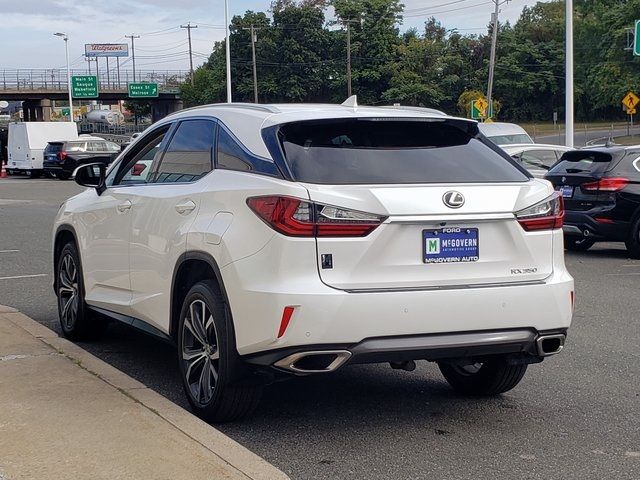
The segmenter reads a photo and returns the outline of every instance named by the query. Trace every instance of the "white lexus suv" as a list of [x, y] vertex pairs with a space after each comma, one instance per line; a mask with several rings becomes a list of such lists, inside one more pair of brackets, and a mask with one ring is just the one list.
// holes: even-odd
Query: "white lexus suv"
[[75, 181], [89, 188], [62, 204], [54, 226], [55, 287], [63, 333], [74, 340], [94, 337], [103, 330], [106, 318], [118, 320], [175, 342], [186, 395], [196, 413], [209, 421], [229, 421], [254, 410], [264, 384], [290, 376], [324, 374], [351, 364], [385, 362], [395, 368], [413, 370], [416, 360], [435, 361], [452, 388], [465, 395], [496, 395], [511, 389], [521, 380], [528, 366], [562, 350], [573, 313], [574, 284], [563, 261], [563, 200], [547, 181], [536, 179], [480, 134], [476, 122], [418, 108], [358, 107], [353, 100], [342, 105], [278, 105], [220, 104], [180, 111], [153, 125], [131, 144], [108, 169], [96, 164], [78, 168]]

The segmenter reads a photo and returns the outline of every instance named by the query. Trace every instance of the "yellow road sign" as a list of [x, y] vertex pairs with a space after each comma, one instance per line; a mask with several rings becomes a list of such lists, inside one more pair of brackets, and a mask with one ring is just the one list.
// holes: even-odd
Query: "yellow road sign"
[[637, 95], [630, 91], [627, 94], [623, 99], [622, 101], [623, 105], [628, 109], [626, 110], [633, 110], [637, 106], [640, 101], [640, 99]]
[[628, 115], [632, 115], [636, 114], [636, 109], [634, 108], [632, 109], [628, 109], [627, 112]]
[[482, 116], [486, 116], [486, 111], [489, 105], [487, 101], [483, 98], [482, 98], [475, 100], [475, 106], [481, 115]]

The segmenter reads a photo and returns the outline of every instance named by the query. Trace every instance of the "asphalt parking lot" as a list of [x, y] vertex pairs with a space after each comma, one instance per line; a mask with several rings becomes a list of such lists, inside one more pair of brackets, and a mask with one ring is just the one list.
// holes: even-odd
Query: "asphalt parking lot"
[[[442, 379], [436, 366], [422, 362], [414, 372], [395, 371], [385, 365], [347, 367], [333, 375], [298, 379], [268, 387], [256, 415], [242, 422], [220, 426], [221, 430], [283, 470], [294, 479], [476, 479], [481, 478], [514, 479], [560, 478], [565, 479], [640, 479], [640, 261], [628, 259], [622, 244], [604, 243], [583, 254], [567, 254], [567, 264], [576, 281], [577, 309], [564, 353], [531, 367], [518, 388], [496, 399], [474, 399], [455, 396]], [[81, 189], [75, 183], [46, 179], [0, 179], [0, 304], [12, 306], [59, 332], [55, 299], [51, 287], [51, 226], [60, 202]], [[186, 408], [172, 347], [120, 325], [113, 324], [105, 340], [81, 346]], [[429, 315], [441, 315], [447, 312], [425, 312]]]

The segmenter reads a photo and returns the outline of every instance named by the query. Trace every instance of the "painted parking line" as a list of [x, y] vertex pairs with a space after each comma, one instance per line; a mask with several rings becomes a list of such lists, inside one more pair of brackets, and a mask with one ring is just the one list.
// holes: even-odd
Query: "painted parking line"
[[24, 275], [12, 276], [0, 277], [0, 280], [25, 279], [23, 278], [35, 278], [48, 276], [48, 274], [34, 274], [30, 275]]
[[618, 273], [606, 274], [606, 276], [636, 276], [640, 275], [640, 272], [632, 272], [630, 273]]
[[7, 250], [0, 250], [0, 253], [12, 253], [19, 252], [19, 250], [15, 249], [9, 249]]

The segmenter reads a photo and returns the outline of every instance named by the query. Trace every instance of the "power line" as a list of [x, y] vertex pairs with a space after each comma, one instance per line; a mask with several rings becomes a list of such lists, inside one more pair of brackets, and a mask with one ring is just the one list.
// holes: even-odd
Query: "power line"
[[446, 13], [469, 9], [494, 3], [492, 0], [472, 5], [450, 9], [440, 11], [436, 12], [426, 12], [418, 14], [405, 15], [401, 15], [402, 17], [407, 18], [441, 15], [441, 14]]

